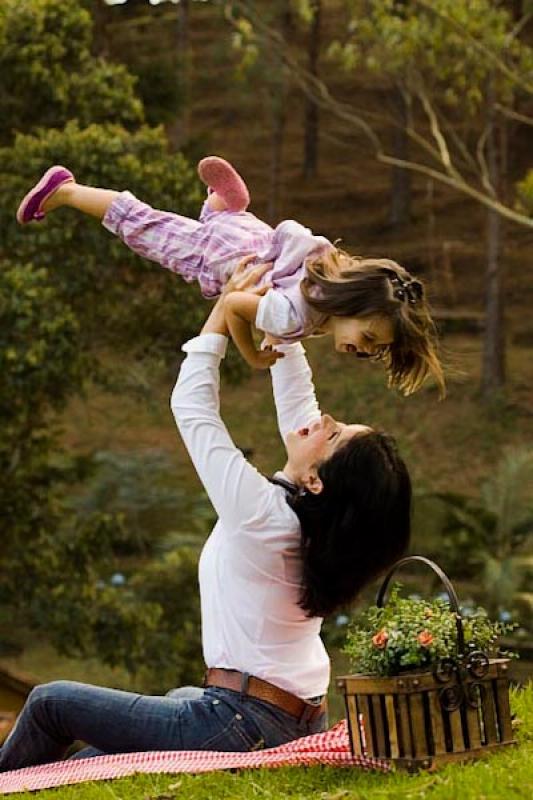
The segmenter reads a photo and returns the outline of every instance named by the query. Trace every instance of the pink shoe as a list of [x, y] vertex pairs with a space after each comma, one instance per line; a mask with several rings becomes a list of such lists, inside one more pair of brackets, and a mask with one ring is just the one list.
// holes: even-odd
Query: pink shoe
[[20, 224], [25, 224], [35, 220], [39, 221], [43, 219], [45, 215], [41, 208], [42, 204], [62, 185], [68, 182], [74, 182], [74, 176], [69, 170], [61, 166], [54, 166], [47, 170], [39, 181], [26, 195], [20, 204], [16, 214], [17, 220]]
[[248, 189], [244, 181], [234, 168], [225, 160], [216, 156], [209, 156], [200, 161], [198, 167], [198, 174], [203, 183], [220, 196], [226, 203], [229, 211], [245, 211], [250, 202], [250, 197]]

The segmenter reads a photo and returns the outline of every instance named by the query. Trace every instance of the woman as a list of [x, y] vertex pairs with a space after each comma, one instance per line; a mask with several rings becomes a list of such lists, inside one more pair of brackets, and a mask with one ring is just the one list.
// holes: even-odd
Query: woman
[[[150, 697], [63, 680], [35, 687], [0, 753], [0, 771], [59, 760], [76, 739], [90, 745], [76, 756], [155, 750], [199, 750], [244, 751], [274, 746], [325, 729], [326, 723], [325, 697], [330, 677], [330, 661], [319, 635], [323, 616], [354, 599], [362, 587], [404, 553], [409, 540], [411, 488], [408, 473], [390, 438], [362, 425], [346, 425], [320, 413], [302, 344], [284, 345], [271, 354], [273, 387], [279, 425], [287, 450], [287, 466], [270, 481], [255, 470], [233, 442], [219, 414], [219, 367], [227, 346], [222, 295], [199, 335], [183, 346], [186, 355], [170, 402], [178, 427], [219, 519], [203, 550], [199, 568], [204, 656], [207, 668], [204, 688], [186, 687], [163, 697]], [[247, 288], [258, 280], [258, 269], [243, 279], [237, 275], [230, 288]]]

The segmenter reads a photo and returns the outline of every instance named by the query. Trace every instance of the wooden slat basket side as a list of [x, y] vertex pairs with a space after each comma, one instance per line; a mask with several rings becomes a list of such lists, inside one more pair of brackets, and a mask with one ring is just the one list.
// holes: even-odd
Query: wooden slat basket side
[[337, 687], [344, 694], [352, 754], [373, 756], [390, 760], [399, 767], [410, 770], [429, 769], [451, 760], [466, 760], [478, 757], [503, 746], [514, 744], [509, 701], [508, 659], [491, 659], [486, 676], [480, 679], [465, 678], [463, 688], [473, 702], [467, 702], [466, 696], [455, 710], [446, 710], [441, 701], [443, 687], [430, 672], [412, 673], [386, 678], [357, 675], [348, 675], [337, 678]]
[[392, 565], [377, 593], [376, 606], [381, 609], [386, 601], [388, 586], [396, 571], [406, 565], [422, 564], [431, 569], [444, 585], [456, 623], [456, 651], [453, 657], [442, 659], [436, 664], [433, 672], [406, 673], [388, 678], [360, 675], [344, 676], [337, 679], [337, 686], [344, 694], [353, 755], [365, 754], [392, 760], [396, 765], [410, 770], [427, 769], [449, 760], [464, 760], [481, 756], [499, 747], [514, 744], [509, 700], [508, 659], [489, 659], [486, 653], [467, 647], [458, 597], [448, 576], [437, 564], [424, 556], [412, 555], [403, 558]]

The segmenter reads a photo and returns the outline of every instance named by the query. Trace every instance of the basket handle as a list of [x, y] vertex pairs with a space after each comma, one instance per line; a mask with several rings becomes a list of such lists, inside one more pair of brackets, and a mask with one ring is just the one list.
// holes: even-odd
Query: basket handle
[[384, 604], [385, 598], [389, 583], [393, 575], [398, 569], [406, 564], [416, 562], [420, 562], [428, 566], [435, 572], [442, 582], [450, 600], [450, 604], [456, 616], [458, 653], [463, 654], [465, 650], [465, 644], [462, 618], [460, 611], [458, 598], [454, 588], [449, 578], [437, 564], [424, 556], [414, 555], [402, 558], [393, 565], [385, 577], [377, 594], [376, 601], [376, 605], [381, 608]]

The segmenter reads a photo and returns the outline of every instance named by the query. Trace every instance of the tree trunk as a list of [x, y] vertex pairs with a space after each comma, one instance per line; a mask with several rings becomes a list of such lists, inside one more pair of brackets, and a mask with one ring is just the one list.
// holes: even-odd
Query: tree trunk
[[482, 396], [485, 401], [489, 401], [495, 393], [503, 388], [505, 381], [505, 351], [504, 328], [503, 287], [500, 259], [502, 218], [494, 211], [490, 210], [487, 213], [487, 262], [485, 296], [485, 307], [486, 317], [483, 359], [482, 384]]
[[[409, 170], [393, 166], [391, 177], [391, 190], [389, 216], [389, 224], [394, 227], [403, 225], [409, 222], [411, 218], [411, 202], [412, 194], [411, 189], [412, 185], [411, 174]], [[393, 131], [392, 151], [395, 158], [409, 161], [409, 140], [405, 129], [408, 123], [408, 109], [404, 97], [399, 88], [394, 88], [392, 95], [392, 101], [395, 115], [398, 121], [398, 125]]]
[[[317, 105], [310, 97], [305, 97], [304, 136], [304, 154], [303, 175], [306, 180], [316, 177], [318, 166], [319, 120], [319, 109]], [[309, 73], [318, 78], [318, 65], [320, 46], [322, 0], [312, 0], [312, 12], [313, 16], [309, 33], [308, 64]]]
[[[485, 289], [485, 327], [481, 387], [482, 397], [485, 402], [490, 401], [496, 392], [500, 391], [505, 383], [505, 332], [503, 270], [501, 261], [502, 228], [503, 220], [494, 210], [488, 210], [487, 215], [486, 240], [486, 255], [487, 259]], [[500, 153], [498, 153], [498, 139], [490, 90], [487, 98], [489, 110], [489, 133], [487, 139], [487, 164], [490, 181], [499, 197], [502, 191], [501, 158], [505, 150], [505, 141], [500, 141]]]
[[[270, 186], [268, 208], [268, 217], [270, 222], [275, 223], [279, 219], [281, 212], [282, 175], [283, 149], [287, 114], [286, 113], [287, 80], [281, 55], [272, 66], [271, 103], [272, 120], [271, 135]], [[285, 41], [289, 41], [290, 34], [292, 29], [292, 16], [290, 5], [286, 0], [280, 2], [279, 29]]]
[[191, 75], [192, 57], [190, 45], [190, 0], [181, 0], [178, 7], [177, 36], [178, 60], [178, 73], [177, 78], [180, 88], [180, 109], [179, 116], [173, 129], [176, 143], [178, 147], [188, 138], [190, 129], [191, 85]]
[[101, 2], [96, 2], [92, 4], [90, 11], [92, 15], [93, 23], [93, 46], [95, 54], [100, 57], [107, 58], [109, 57], [108, 39], [106, 33], [106, 29], [108, 18], [108, 6]]
[[270, 222], [275, 224], [278, 220], [281, 214], [282, 174], [283, 152], [285, 133], [286, 120], [285, 97], [284, 87], [280, 87], [279, 92], [274, 95], [272, 99], [271, 157], [270, 160], [270, 185], [268, 209], [268, 217]]
[[530, 5], [527, 0], [511, 0], [510, 5], [510, 11], [515, 22], [520, 21], [527, 12], [527, 6]]

